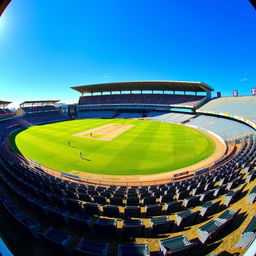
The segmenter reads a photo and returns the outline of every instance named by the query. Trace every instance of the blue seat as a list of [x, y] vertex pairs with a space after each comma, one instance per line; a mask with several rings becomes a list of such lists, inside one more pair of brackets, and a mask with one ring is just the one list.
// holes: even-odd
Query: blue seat
[[162, 209], [162, 205], [160, 204], [157, 204], [153, 205], [147, 205], [145, 206], [146, 210], [146, 216], [157, 216], [161, 215]]
[[44, 232], [45, 233], [40, 234], [41, 237], [44, 242], [58, 252], [63, 254], [66, 255], [70, 245], [71, 241], [71, 236], [65, 233], [51, 227]]
[[163, 256], [170, 256], [168, 255], [177, 256], [184, 256], [189, 255], [190, 251], [196, 246], [196, 243], [193, 243], [189, 241], [185, 235], [181, 235], [179, 236], [178, 236], [162, 240], [161, 239], [159, 243], [160, 245], [160, 249]]
[[166, 211], [168, 214], [180, 211], [182, 205], [182, 201], [178, 201], [176, 200], [174, 201], [165, 203], [166, 209]]
[[248, 247], [256, 237], [256, 215], [254, 215], [250, 222], [247, 226], [243, 233], [241, 234], [241, 238], [239, 242], [235, 245], [236, 248], [240, 248], [244, 249], [248, 248]]
[[127, 217], [140, 217], [141, 212], [141, 208], [138, 206], [125, 206], [124, 211], [124, 216]]
[[155, 235], [162, 234], [170, 233], [172, 227], [174, 223], [174, 221], [169, 219], [169, 217], [165, 216], [161, 217], [158, 217], [150, 219], [150, 222], [151, 234]]
[[149, 247], [148, 249], [148, 244], [119, 244], [118, 247], [118, 256], [150, 256]]
[[68, 214], [67, 216], [66, 214], [66, 219], [68, 224], [73, 230], [77, 230], [81, 232], [91, 232], [93, 223], [93, 218], [78, 214], [72, 215]]
[[110, 204], [112, 205], [123, 206], [123, 198], [121, 197], [111, 197], [110, 200]]
[[213, 214], [217, 207], [219, 206], [220, 202], [220, 201], [215, 202], [211, 201], [207, 202], [200, 207], [200, 215], [203, 217], [209, 216], [209, 215]]
[[194, 223], [196, 219], [199, 214], [199, 211], [194, 212], [191, 210], [187, 210], [182, 212], [181, 212], [175, 215], [176, 217], [176, 224], [178, 228], [190, 226]]
[[116, 218], [119, 218], [120, 217], [120, 213], [119, 206], [115, 205], [107, 205], [103, 207], [103, 210], [104, 216]]
[[35, 238], [37, 239], [38, 237], [38, 233], [40, 228], [40, 224], [28, 216], [24, 215], [20, 215], [16, 217], [17, 220], [26, 232], [30, 234]]
[[95, 230], [98, 235], [111, 236], [116, 236], [117, 232], [117, 220], [113, 219], [101, 218], [97, 218], [94, 224]]
[[247, 204], [253, 204], [255, 202], [256, 198], [256, 184], [249, 194]]
[[108, 255], [109, 245], [108, 243], [104, 243], [98, 242], [91, 240], [83, 238], [82, 238], [79, 243], [77, 247], [72, 249], [72, 256], [106, 256]]
[[145, 227], [145, 226], [142, 220], [124, 220], [123, 222], [123, 226], [122, 228], [123, 232], [123, 236], [126, 237], [142, 237], [144, 233]]
[[89, 215], [95, 215], [99, 216], [100, 215], [100, 211], [99, 204], [93, 203], [87, 202], [89, 203], [86, 203], [82, 206], [84, 206], [84, 212]]

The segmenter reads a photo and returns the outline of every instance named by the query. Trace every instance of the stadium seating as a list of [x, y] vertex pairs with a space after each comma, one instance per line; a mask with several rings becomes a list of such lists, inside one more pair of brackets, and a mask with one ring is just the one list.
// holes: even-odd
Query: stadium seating
[[247, 117], [251, 119], [256, 120], [256, 115], [255, 111], [256, 107], [256, 101], [255, 97], [225, 97], [223, 98], [213, 99], [206, 104], [202, 106], [199, 110], [213, 111], [217, 112], [221, 112], [225, 113], [234, 114], [241, 116]]
[[108, 95], [86, 96], [81, 96], [79, 100], [79, 105], [136, 105], [163, 105], [182, 106], [193, 107], [197, 105], [201, 101], [205, 98], [205, 96], [185, 95], [162, 94], [111, 94], [113, 95]]
[[[255, 130], [252, 128], [244, 124], [231, 120], [217, 117], [201, 115], [189, 121], [188, 124], [192, 125], [197, 126], [204, 129], [209, 130], [217, 134], [225, 140], [227, 141], [232, 140], [238, 139], [255, 134]], [[226, 128], [228, 127], [229, 129]]]
[[118, 256], [149, 256], [150, 254], [149, 249], [147, 244], [119, 244], [118, 247]]
[[[75, 255], [120, 255], [149, 255], [149, 245], [140, 243], [144, 238], [159, 239], [160, 251], [165, 255], [197, 255], [193, 249], [196, 245], [197, 236], [193, 237], [193, 242], [187, 239], [186, 232], [191, 229], [196, 235], [197, 224], [203, 222], [198, 231], [199, 238], [202, 244], [206, 245], [217, 240], [219, 231], [229, 229], [228, 225], [233, 219], [238, 220], [237, 200], [248, 190], [244, 188], [251, 187], [246, 197], [250, 208], [255, 201], [255, 160], [256, 139], [254, 135], [240, 140], [238, 149], [230, 159], [218, 165], [212, 170], [192, 177], [188, 179], [173, 181], [163, 184], [128, 186], [86, 183], [50, 175], [39, 168], [32, 167], [8, 150], [4, 144], [0, 144], [0, 160], [1, 164], [0, 177], [0, 185], [4, 185], [6, 191], [14, 197], [17, 205], [11, 204], [7, 197], [0, 193], [0, 201], [17, 226], [34, 239], [38, 239], [38, 235], [43, 239], [46, 248], [52, 248], [56, 253]], [[0, 136], [6, 136], [11, 131], [17, 128], [15, 124], [25, 126], [47, 121], [61, 120], [60, 116], [56, 113], [43, 114], [26, 116], [22, 118], [16, 118], [5, 123], [0, 123]], [[240, 249], [247, 248], [255, 237], [254, 227], [255, 217], [250, 216], [251, 222], [241, 235], [241, 242], [235, 241]], [[209, 221], [208, 218], [221, 211], [220, 216]], [[181, 232], [185, 234], [174, 238], [173, 232]], [[173, 237], [162, 240], [162, 235], [169, 235]], [[116, 238], [122, 243], [118, 245], [114, 242]], [[139, 243], [134, 244], [134, 238], [139, 239]], [[76, 243], [73, 238], [74, 233], [76, 237]], [[235, 193], [240, 190], [240, 196]], [[200, 246], [197, 250], [204, 250]], [[24, 206], [25, 212], [21, 211]], [[87, 238], [82, 238], [84, 234]]]
[[236, 247], [240, 247], [244, 249], [248, 247], [256, 237], [256, 215], [254, 215], [252, 219], [244, 231], [241, 235], [241, 240], [234, 246]]
[[189, 255], [189, 253], [196, 245], [196, 244], [189, 241], [186, 236], [182, 235], [178, 236], [162, 240], [160, 240], [160, 247], [162, 254], [162, 255], [166, 256], [171, 255]]
[[144, 119], [149, 120], [160, 121], [176, 123], [183, 123], [193, 118], [197, 116], [193, 114], [177, 113], [171, 113], [155, 112], [157, 113], [152, 112]]

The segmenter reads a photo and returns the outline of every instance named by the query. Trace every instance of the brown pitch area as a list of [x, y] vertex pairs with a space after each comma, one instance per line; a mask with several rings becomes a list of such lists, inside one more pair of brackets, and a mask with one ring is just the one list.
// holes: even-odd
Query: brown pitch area
[[135, 126], [133, 125], [128, 125], [124, 124], [122, 125], [112, 124], [109, 124], [102, 126], [92, 129], [84, 131], [79, 133], [73, 134], [73, 136], [91, 139], [103, 140], [110, 141], [127, 131], [133, 127]]

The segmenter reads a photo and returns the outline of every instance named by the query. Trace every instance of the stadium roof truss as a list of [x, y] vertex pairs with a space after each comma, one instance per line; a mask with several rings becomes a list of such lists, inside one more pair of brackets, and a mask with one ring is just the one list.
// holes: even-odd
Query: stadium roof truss
[[35, 101], [25, 101], [19, 105], [21, 106], [19, 107], [23, 107], [27, 105], [36, 106], [41, 106], [51, 104], [57, 104], [55, 103], [59, 102], [59, 100], [39, 100]]
[[11, 103], [13, 102], [5, 101], [1, 101], [0, 99], [0, 108], [1, 108], [5, 107]]
[[208, 85], [202, 82], [194, 82], [172, 81], [138, 81], [136, 82], [119, 82], [109, 83], [93, 84], [80, 86], [72, 87], [71, 88], [83, 94], [86, 93], [100, 93], [104, 92], [123, 91], [182, 91], [187, 92], [185, 91], [194, 92], [206, 92], [214, 91], [214, 89]]

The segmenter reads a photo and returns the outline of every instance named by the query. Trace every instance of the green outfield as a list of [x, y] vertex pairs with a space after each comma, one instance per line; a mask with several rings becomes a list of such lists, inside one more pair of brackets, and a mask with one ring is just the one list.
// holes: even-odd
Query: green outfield
[[[25, 156], [42, 164], [43, 165], [53, 169], [66, 172], [82, 171], [93, 173], [112, 175], [135, 175], [152, 174], [170, 171], [191, 165], [200, 161], [211, 155], [215, 149], [215, 144], [213, 140], [202, 132], [191, 128], [169, 123], [152, 121], [136, 120], [100, 119], [85, 119], [83, 120], [77, 120], [61, 122], [36, 126], [33, 126], [15, 135], [11, 140], [14, 146]], [[105, 135], [102, 133], [111, 133], [115, 126], [122, 131], [122, 125], [130, 128], [111, 140], [103, 140]], [[83, 136], [74, 136], [74, 135], [85, 132]]]

